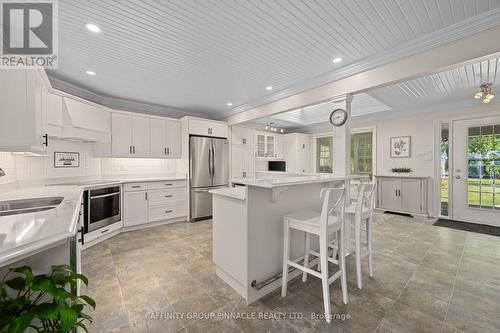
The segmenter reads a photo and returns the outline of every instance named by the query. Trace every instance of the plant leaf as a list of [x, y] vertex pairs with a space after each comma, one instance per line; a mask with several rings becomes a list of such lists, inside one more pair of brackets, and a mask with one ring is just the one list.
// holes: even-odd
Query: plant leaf
[[57, 289], [55, 285], [46, 277], [42, 278], [38, 278], [36, 276], [32, 286], [32, 290], [35, 291], [44, 291], [55, 297], [57, 294]]
[[87, 328], [82, 322], [78, 322], [77, 324], [76, 322], [76, 326], [81, 327], [84, 331], [88, 333], [88, 329]]
[[58, 312], [59, 310], [57, 304], [53, 303], [43, 303], [39, 305], [33, 310], [33, 311], [37, 317], [41, 319], [44, 318], [53, 319], [57, 319]]
[[71, 278], [75, 280], [78, 279], [79, 279], [88, 286], [88, 278], [86, 276], [82, 274], [75, 273], [71, 275]]
[[73, 328], [77, 322], [78, 315], [77, 314], [73, 309], [63, 307], [59, 309], [59, 313], [63, 332], [67, 332]]
[[13, 269], [13, 272], [21, 273], [25, 275], [26, 277], [26, 284], [30, 284], [33, 281], [34, 277], [32, 270], [29, 266], [24, 265]]
[[86, 302], [89, 305], [95, 310], [96, 306], [96, 302], [90, 297], [86, 295], [83, 295], [79, 296], [79, 298]]
[[90, 316], [82, 312], [79, 313], [79, 318], [81, 318], [87, 320], [91, 323], [93, 322], [93, 318]]
[[70, 265], [56, 265], [54, 266], [52, 266], [52, 271], [55, 272], [68, 272], [72, 273], [74, 272]]
[[74, 304], [71, 308], [77, 312], [79, 314], [80, 314], [84, 307], [84, 305], [82, 304]]
[[5, 282], [7, 286], [15, 290], [23, 290], [25, 286], [25, 279], [21, 277], [15, 277]]
[[25, 331], [30, 324], [33, 318], [34, 318], [34, 314], [32, 313], [27, 313], [18, 317], [10, 324], [7, 332], [10, 333], [21, 333]]
[[55, 293], [54, 297], [58, 303], [66, 303], [66, 299], [68, 299], [68, 298], [73, 301], [77, 301], [77, 297], [63, 288], [57, 288], [56, 295]]

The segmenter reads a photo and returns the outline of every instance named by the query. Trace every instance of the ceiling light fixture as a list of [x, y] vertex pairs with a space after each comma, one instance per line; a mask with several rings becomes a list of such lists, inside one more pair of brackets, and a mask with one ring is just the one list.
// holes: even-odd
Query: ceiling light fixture
[[226, 106], [227, 105], [228, 106], [232, 106], [233, 104], [231, 102], [227, 102]]
[[492, 83], [484, 83], [480, 85], [480, 90], [476, 92], [476, 93], [473, 98], [478, 100], [483, 99], [483, 103], [488, 104], [486, 103], [490, 103], [495, 97], [495, 94], [493, 93], [491, 89]]
[[276, 127], [274, 122], [267, 122], [265, 128], [265, 130], [272, 132], [276, 132], [284, 133], [284, 130], [285, 129]]
[[273, 87], [271, 86], [267, 86], [265, 89], [269, 91], [273, 89]]
[[91, 70], [87, 70], [86, 73], [88, 75], [95, 76], [96, 74], [96, 72]]
[[343, 59], [341, 57], [337, 57], [333, 59], [333, 63], [340, 63]]
[[96, 33], [100, 32], [101, 30], [97, 25], [90, 23], [88, 23], [84, 26], [90, 31]]

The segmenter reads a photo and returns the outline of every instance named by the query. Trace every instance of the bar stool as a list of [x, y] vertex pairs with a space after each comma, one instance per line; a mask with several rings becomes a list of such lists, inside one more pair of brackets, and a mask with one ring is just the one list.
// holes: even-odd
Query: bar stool
[[[323, 296], [325, 311], [325, 317], [327, 322], [331, 322], [332, 315], [331, 314], [329, 285], [339, 278], [341, 278], [341, 285], [343, 301], [347, 305], [347, 285], [345, 264], [344, 241], [344, 226], [345, 188], [323, 188], [320, 193], [320, 196], [323, 200], [321, 212], [309, 211], [304, 211], [284, 216], [284, 250], [282, 284], [282, 297], [286, 297], [288, 277], [288, 265], [303, 271], [303, 281], [307, 280], [307, 273], [322, 279]], [[294, 260], [290, 260], [290, 229], [303, 231], [305, 235], [305, 243], [304, 264], [300, 265], [301, 257]], [[319, 258], [321, 265], [321, 272], [310, 269], [309, 255], [313, 255]], [[310, 234], [318, 235], [320, 244], [319, 253], [310, 249]], [[329, 248], [330, 240], [335, 234], [335, 244], [339, 254], [339, 260], [336, 260], [336, 250], [331, 258], [329, 255]], [[328, 271], [328, 261], [339, 265], [339, 270], [329, 278]]]
[[[363, 183], [359, 185], [357, 201], [345, 208], [346, 217], [350, 220], [354, 222], [354, 236], [355, 240], [354, 245], [356, 268], [357, 284], [359, 289], [362, 289], [361, 257], [368, 256], [368, 262], [369, 276], [373, 278], [373, 265], [372, 242], [372, 231], [373, 213], [376, 187], [376, 183]], [[366, 241], [367, 253], [361, 255], [361, 224], [366, 221]]]

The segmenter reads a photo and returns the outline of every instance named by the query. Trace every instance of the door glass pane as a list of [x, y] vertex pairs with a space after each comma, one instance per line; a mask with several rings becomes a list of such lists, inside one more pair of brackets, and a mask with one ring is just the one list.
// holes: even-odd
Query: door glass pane
[[267, 144], [266, 155], [268, 157], [274, 157], [274, 137], [272, 136], [267, 136], [266, 143]]
[[500, 125], [483, 126], [473, 127], [468, 129], [468, 205], [473, 208], [494, 209], [500, 209], [500, 192], [499, 190], [500, 184], [499, 180], [500, 176]]
[[330, 137], [325, 137], [317, 138], [316, 145], [316, 158], [317, 172], [322, 173], [333, 173], [333, 136], [328, 136]]
[[372, 136], [373, 138], [372, 132], [367, 132], [363, 133], [357, 133], [351, 135], [351, 173], [356, 174], [365, 174], [372, 175]]
[[440, 197], [441, 209], [441, 216], [449, 216], [449, 189], [448, 185], [449, 181], [449, 124], [444, 122], [441, 126], [441, 165], [440, 169], [441, 179], [441, 193]]
[[257, 157], [264, 157], [265, 155], [265, 136], [263, 135], [257, 135]]

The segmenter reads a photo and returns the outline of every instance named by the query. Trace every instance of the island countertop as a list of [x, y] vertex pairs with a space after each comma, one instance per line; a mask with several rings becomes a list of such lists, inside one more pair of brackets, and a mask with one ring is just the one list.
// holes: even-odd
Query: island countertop
[[0, 217], [0, 267], [35, 253], [51, 247], [72, 237], [76, 234], [80, 206], [83, 190], [81, 186], [42, 186], [44, 187], [23, 188], [10, 191], [0, 194], [0, 201], [32, 198], [55, 197], [64, 197], [63, 201], [53, 209], [39, 212], [4, 216]]
[[235, 178], [230, 180], [231, 183], [267, 188], [273, 188], [296, 185], [307, 184], [330, 182], [339, 182], [349, 180], [353, 180], [367, 178], [367, 175], [356, 175], [338, 176], [322, 174], [312, 175], [297, 176], [274, 178]]

